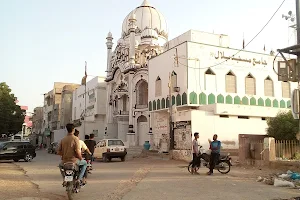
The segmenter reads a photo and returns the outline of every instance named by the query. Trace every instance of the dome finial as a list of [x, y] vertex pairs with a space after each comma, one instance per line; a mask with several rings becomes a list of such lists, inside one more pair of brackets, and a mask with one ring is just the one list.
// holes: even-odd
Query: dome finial
[[144, 6], [147, 7], [151, 5], [149, 3], [148, 0], [144, 0], [141, 6]]

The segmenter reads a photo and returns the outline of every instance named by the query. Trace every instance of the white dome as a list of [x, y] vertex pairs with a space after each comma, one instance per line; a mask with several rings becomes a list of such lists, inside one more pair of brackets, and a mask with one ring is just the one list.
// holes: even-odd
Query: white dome
[[143, 30], [141, 35], [141, 39], [147, 38], [158, 39], [158, 35], [156, 31], [150, 28], [147, 28]]
[[135, 14], [136, 19], [136, 23], [137, 29], [136, 33], [140, 33], [147, 28], [153, 29], [157, 32], [158, 36], [168, 39], [167, 23], [163, 15], [155, 8], [150, 5], [147, 0], [144, 0], [144, 1], [141, 6], [138, 7], [127, 15], [127, 16], [124, 20], [122, 27], [122, 37], [126, 37], [129, 33], [129, 19], [131, 18], [132, 14]]

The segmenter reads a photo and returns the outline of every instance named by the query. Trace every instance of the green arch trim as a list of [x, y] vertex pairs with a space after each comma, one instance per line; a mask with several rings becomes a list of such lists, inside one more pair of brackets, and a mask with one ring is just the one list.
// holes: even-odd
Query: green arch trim
[[286, 108], [286, 105], [284, 100], [281, 100], [280, 103], [280, 108]]
[[175, 105], [176, 101], [174, 94], [172, 97], [172, 105]]
[[190, 98], [190, 104], [197, 104], [198, 100], [197, 102], [197, 94], [195, 92], [191, 92], [189, 96]]
[[154, 100], [153, 103], [153, 110], [156, 110], [156, 100]]
[[206, 94], [202, 92], [201, 94], [200, 92], [199, 98], [200, 104], [205, 105], [207, 104]]
[[187, 94], [184, 92], [182, 95], [182, 105], [187, 105]]
[[159, 98], [157, 101], [157, 110], [160, 110], [161, 108], [161, 102]]
[[279, 106], [278, 100], [274, 99], [273, 102], [273, 106], [274, 108], [278, 108]]
[[214, 94], [213, 94], [209, 94], [208, 99], [208, 104], [215, 104], [215, 99], [216, 101], [215, 96]]
[[224, 96], [220, 94], [217, 96], [217, 103], [224, 103]]
[[292, 101], [288, 100], [286, 106], [287, 104], [287, 108], [290, 108], [291, 104], [291, 102]]
[[252, 97], [250, 100], [250, 105], [256, 105], [256, 98]]
[[242, 99], [242, 104], [245, 105], [249, 105], [249, 100], [245, 95]]
[[229, 95], [227, 95], [226, 98], [226, 104], [232, 104], [233, 102], [233, 100], [231, 96]]
[[235, 96], [234, 99], [234, 104], [241, 104], [241, 100], [239, 96]]
[[176, 105], [179, 106], [181, 105], [181, 95], [179, 94], [177, 94], [176, 99]]
[[163, 97], [161, 101], [162, 109], [166, 108], [166, 103], [164, 98]]
[[149, 111], [152, 111], [152, 103], [153, 102], [149, 101]]
[[271, 107], [272, 105], [271, 106], [271, 101], [268, 97], [265, 101], [265, 106], [267, 107]]
[[258, 101], [258, 106], [264, 106], [264, 100], [261, 98], [259, 98]]

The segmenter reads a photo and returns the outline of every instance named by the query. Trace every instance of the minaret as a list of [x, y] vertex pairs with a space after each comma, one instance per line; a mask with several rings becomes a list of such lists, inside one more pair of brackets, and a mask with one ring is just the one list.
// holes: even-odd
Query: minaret
[[[106, 114], [106, 122], [105, 133], [104, 138], [109, 137], [114, 137], [111, 135], [112, 113], [112, 106], [108, 103], [110, 102], [111, 88], [111, 83], [107, 83], [107, 89], [106, 87], [107, 93], [107, 97]], [[106, 37], [107, 43], [106, 41], [107, 49], [107, 71], [106, 69], [107, 75], [107, 79], [112, 72], [111, 71], [110, 65], [111, 57], [113, 42], [112, 43], [113, 39], [112, 34], [113, 33], [109, 32], [107, 38]]]
[[112, 51], [113, 41], [112, 33], [110, 32], [109, 31], [107, 38], [106, 37], [107, 43], [106, 41], [107, 49], [107, 71], [106, 69], [107, 75], [110, 74], [110, 69], [111, 71], [110, 67], [111, 55]]
[[[133, 11], [132, 14], [129, 20], [129, 24], [130, 38], [130, 43], [129, 60], [129, 64], [132, 65], [136, 64], [135, 63], [135, 39], [136, 23], [136, 17]], [[132, 67], [134, 66], [130, 66]]]

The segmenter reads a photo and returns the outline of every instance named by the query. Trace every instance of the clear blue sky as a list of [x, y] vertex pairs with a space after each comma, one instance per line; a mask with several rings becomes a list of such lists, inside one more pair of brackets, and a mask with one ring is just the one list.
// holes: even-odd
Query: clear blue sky
[[[0, 0], [0, 82], [5, 81], [10, 86], [22, 105], [28, 105], [30, 110], [43, 104], [43, 93], [50, 91], [53, 86], [53, 82], [70, 82], [79, 83], [84, 73], [84, 62], [88, 61], [88, 75], [105, 75], [106, 63], [106, 50], [105, 39], [109, 30], [113, 33], [115, 44], [120, 37], [122, 22], [129, 12], [141, 4], [143, 0], [57, 0]], [[192, 0], [148, 0], [152, 5], [162, 12], [167, 20], [169, 31], [169, 40], [191, 29], [227, 34], [231, 37], [231, 47], [242, 48], [243, 32], [246, 44], [254, 36], [267, 21], [283, 0], [225, 0], [206, 1]], [[281, 15], [291, 10], [295, 13], [295, 0], [287, 0], [275, 17], [262, 33], [246, 50], [262, 51], [265, 43], [267, 51], [287, 46], [288, 41], [288, 22], [282, 19]], [[294, 37], [290, 34], [291, 40], [290, 44], [294, 43]]]

